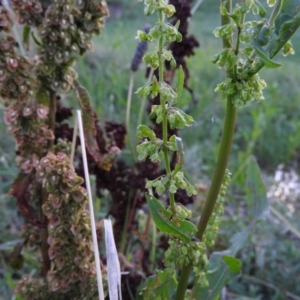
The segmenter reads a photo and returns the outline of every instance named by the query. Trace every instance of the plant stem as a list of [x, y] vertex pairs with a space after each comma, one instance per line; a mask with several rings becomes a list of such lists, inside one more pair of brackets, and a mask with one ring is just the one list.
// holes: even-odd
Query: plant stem
[[[202, 239], [208, 223], [214, 209], [219, 193], [224, 177], [228, 161], [233, 138], [236, 115], [236, 109], [233, 104], [230, 97], [227, 100], [227, 106], [226, 113], [221, 141], [216, 168], [215, 169], [212, 181], [201, 217], [198, 224], [198, 230], [195, 236], [200, 240]], [[189, 275], [192, 270], [193, 266], [190, 264], [182, 268], [177, 289], [175, 300], [183, 300], [185, 295], [186, 289], [188, 283]], [[230, 17], [221, 15], [221, 21], [222, 25], [230, 24]], [[231, 48], [231, 41], [227, 39], [223, 39], [223, 48]], [[228, 12], [231, 12], [231, 7], [232, 5], [231, 0], [228, 0], [226, 4], [226, 8]], [[227, 72], [227, 77], [231, 76], [233, 75]], [[226, 0], [221, 0], [221, 5], [224, 1]]]
[[[198, 224], [198, 230], [195, 236], [200, 240], [202, 239], [204, 233], [215, 206], [224, 177], [230, 152], [234, 130], [235, 121], [236, 117], [236, 109], [232, 103], [230, 98], [227, 101], [227, 107], [225, 120], [224, 125], [224, 130], [222, 136], [217, 163], [217, 164], [209, 191], [201, 217]], [[184, 299], [186, 288], [188, 281], [189, 275], [192, 269], [192, 265], [190, 265], [182, 268], [178, 286], [175, 300], [180, 300]]]
[[196, 234], [196, 237], [201, 240], [206, 228], [210, 217], [213, 211], [224, 177], [227, 165], [231, 147], [234, 132], [234, 128], [236, 116], [236, 109], [229, 98], [227, 101], [227, 107], [223, 133], [220, 146], [217, 164], [207, 198], [201, 217], [198, 224], [198, 230]]
[[[168, 139], [168, 131], [167, 110], [167, 105], [166, 100], [162, 99], [162, 97], [160, 97], [160, 102], [162, 109], [162, 115], [163, 117], [162, 124], [163, 152], [164, 159], [166, 171], [169, 175], [171, 174], [171, 170], [169, 158], [168, 154], [168, 150], [166, 146]], [[164, 39], [163, 41], [163, 36], [161, 33], [161, 37], [159, 39], [159, 47], [158, 51], [159, 63], [159, 83], [165, 82], [164, 81], [164, 61], [162, 55]], [[169, 193], [170, 205], [172, 211], [175, 211], [175, 202], [174, 195], [173, 193]], [[161, 12], [158, 13], [159, 17], [159, 21], [162, 25], [164, 21], [164, 14]]]

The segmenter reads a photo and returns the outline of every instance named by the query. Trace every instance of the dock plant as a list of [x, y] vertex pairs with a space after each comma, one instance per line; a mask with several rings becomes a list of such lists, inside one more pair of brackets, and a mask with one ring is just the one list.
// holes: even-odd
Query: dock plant
[[[139, 125], [137, 135], [142, 141], [137, 147], [138, 157], [141, 161], [147, 158], [155, 162], [164, 162], [165, 174], [146, 183], [148, 191], [146, 195], [148, 206], [154, 222], [159, 230], [169, 236], [169, 248], [165, 254], [164, 269], [149, 278], [141, 293], [143, 299], [160, 299], [162, 294], [164, 299], [215, 299], [222, 290], [216, 284], [217, 277], [211, 282], [211, 273], [218, 274], [217, 267], [214, 271], [210, 269], [214, 262], [208, 260], [206, 250], [213, 244], [217, 234], [223, 210], [225, 192], [230, 180], [230, 174], [227, 167], [234, 131], [237, 111], [252, 102], [259, 102], [263, 100], [263, 89], [268, 85], [257, 73], [263, 68], [277, 68], [281, 65], [272, 59], [282, 49], [284, 55], [294, 52], [290, 39], [300, 25], [299, 1], [266, 1], [273, 9], [269, 19], [263, 4], [256, 0], [247, 0], [234, 3], [230, 0], [220, 0], [221, 26], [214, 30], [215, 35], [223, 40], [223, 49], [213, 57], [213, 63], [226, 71], [226, 79], [216, 87], [215, 91], [220, 93], [222, 100], [226, 102], [226, 112], [217, 163], [204, 207], [197, 227], [190, 221], [191, 211], [175, 203], [174, 196], [179, 188], [186, 190], [189, 195], [195, 194], [196, 190], [192, 184], [186, 180], [183, 170], [184, 156], [184, 142], [179, 136], [169, 135], [168, 130], [192, 125], [194, 120], [175, 106], [179, 102], [183, 83], [183, 71], [179, 69], [176, 90], [166, 83], [164, 76], [164, 64], [166, 60], [173, 69], [177, 64], [167, 44], [182, 40], [178, 30], [179, 23], [173, 26], [166, 20], [175, 13], [175, 7], [166, 1], [144, 0], [145, 15], [157, 14], [157, 21], [149, 33], [138, 31], [137, 38], [141, 41], [146, 41], [154, 45], [154, 50], [145, 54], [143, 60], [146, 65], [158, 71], [158, 78], [153, 76], [152, 82], [138, 89], [137, 94], [141, 97], [148, 95], [152, 97], [159, 96], [160, 104], [152, 106], [150, 115], [162, 128], [162, 138], [158, 138], [153, 130], [144, 125]], [[232, 256], [223, 257], [223, 262], [232, 270], [238, 271], [240, 267], [238, 261]], [[174, 151], [178, 160], [172, 170], [170, 166], [170, 155]], [[236, 250], [244, 244], [239, 240], [235, 246], [226, 254], [236, 254]], [[192, 289], [187, 287], [192, 270], [193, 274]], [[251, 13], [259, 16], [253, 20], [247, 20]], [[253, 167], [258, 175], [256, 180], [262, 180], [256, 170], [257, 166], [254, 162]], [[222, 283], [227, 283], [223, 276]]]
[[[241, 263], [235, 256], [245, 246], [249, 232], [267, 208], [266, 193], [255, 158], [249, 158], [246, 184], [247, 194], [253, 205], [250, 222], [246, 228], [233, 236], [226, 251], [212, 252], [224, 212], [225, 200], [231, 174], [227, 168], [235, 127], [237, 112], [244, 107], [252, 105], [253, 110], [264, 99], [263, 92], [267, 85], [258, 72], [264, 67], [274, 69], [282, 66], [273, 59], [282, 49], [283, 55], [294, 53], [290, 39], [300, 26], [300, 0], [220, 0], [221, 26], [214, 29], [214, 36], [222, 39], [223, 47], [212, 59], [212, 63], [224, 71], [224, 80], [214, 88], [226, 106], [224, 125], [215, 169], [202, 211], [192, 211], [186, 204], [197, 195], [197, 189], [185, 171], [185, 139], [179, 136], [179, 129], [193, 126], [196, 120], [179, 108], [184, 87], [192, 92], [187, 83], [190, 74], [184, 57], [194, 54], [193, 48], [200, 44], [193, 38], [177, 47], [186, 37], [190, 15], [190, 5], [181, 6], [181, 1], [144, 0], [144, 11], [147, 16], [156, 15], [158, 20], [153, 25], [137, 31], [137, 39], [140, 43], [131, 67], [133, 72], [137, 72], [142, 54], [144, 64], [148, 67], [149, 81], [135, 92], [143, 100], [139, 118], [141, 121], [146, 99], [150, 99], [149, 117], [156, 126], [138, 124], [136, 137], [139, 141], [135, 151], [132, 145], [130, 108], [131, 96], [127, 106], [126, 127], [111, 119], [101, 129], [87, 90], [80, 82], [73, 66], [77, 59], [93, 49], [92, 37], [101, 33], [108, 10], [105, 2], [100, 0], [7, 0], [0, 3], [0, 95], [7, 131], [15, 139], [16, 163], [19, 170], [9, 193], [16, 198], [18, 208], [24, 219], [21, 242], [16, 245], [10, 258], [10, 266], [21, 269], [24, 259], [21, 251], [26, 247], [41, 251], [36, 255], [41, 264], [39, 274], [26, 274], [16, 284], [15, 293], [23, 299], [97, 299], [97, 287], [91, 243], [90, 213], [87, 209], [87, 194], [82, 176], [82, 162], [78, 159], [73, 163], [70, 153], [73, 130], [66, 121], [72, 116], [72, 108], [65, 106], [73, 93], [76, 97], [78, 106], [82, 111], [89, 167], [95, 178], [96, 193], [100, 198], [102, 191], [109, 193], [112, 201], [107, 213], [114, 218], [114, 233], [125, 271], [122, 292], [132, 298], [132, 289], [138, 299], [171, 299], [180, 300], [217, 299], [229, 279], [241, 273]], [[119, 156], [126, 144], [126, 136], [134, 159], [131, 166]], [[167, 238], [159, 245], [163, 258], [161, 263], [155, 253], [157, 230]], [[129, 260], [134, 257], [142, 257], [137, 267]], [[22, 39], [14, 28], [16, 22], [21, 26]], [[180, 30], [180, 22], [173, 22], [177, 18], [185, 22]], [[176, 8], [184, 10], [175, 18]], [[189, 201], [179, 201], [182, 194]], [[144, 245], [151, 245], [151, 250], [147, 252]], [[139, 226], [144, 229], [144, 233], [138, 232]], [[140, 249], [132, 249], [135, 242]], [[151, 217], [155, 226], [151, 228]], [[102, 273], [106, 278], [105, 266]]]

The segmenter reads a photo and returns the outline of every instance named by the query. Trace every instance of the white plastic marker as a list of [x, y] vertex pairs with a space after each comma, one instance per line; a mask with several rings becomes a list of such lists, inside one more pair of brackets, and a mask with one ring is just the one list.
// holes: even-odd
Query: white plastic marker
[[121, 273], [119, 260], [117, 251], [114, 238], [112, 224], [110, 219], [104, 219], [105, 235], [106, 252], [107, 260], [107, 266], [108, 284], [109, 294], [110, 300], [122, 300], [121, 289]]
[[76, 145], [76, 141], [78, 129], [78, 122], [77, 118], [78, 120], [77, 116], [75, 119], [73, 133], [72, 146], [71, 151], [70, 160], [73, 165], [74, 162], [75, 151]]
[[100, 300], [104, 300], [105, 299], [104, 295], [101, 270], [99, 255], [97, 239], [95, 221], [92, 199], [92, 197], [90, 183], [89, 178], [89, 174], [87, 160], [84, 135], [81, 115], [81, 111], [77, 109], [77, 118], [79, 130], [81, 144], [82, 156], [84, 168], [85, 179], [88, 195], [89, 205], [91, 224], [92, 235], [94, 252], [95, 258], [97, 277], [98, 288], [99, 298]]

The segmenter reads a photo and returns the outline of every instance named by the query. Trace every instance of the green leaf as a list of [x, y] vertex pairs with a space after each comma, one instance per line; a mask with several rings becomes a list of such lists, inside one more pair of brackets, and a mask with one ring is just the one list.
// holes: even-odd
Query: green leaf
[[215, 300], [216, 298], [221, 292], [223, 288], [229, 280], [236, 276], [240, 274], [241, 268], [241, 262], [233, 257], [241, 248], [245, 246], [250, 232], [251, 227], [249, 225], [245, 230], [235, 235], [231, 240], [231, 246], [228, 250], [221, 252], [214, 252], [211, 256], [208, 269], [207, 278], [209, 285], [205, 287], [194, 287], [195, 291], [195, 299], [208, 300]]
[[241, 273], [241, 269], [242, 265], [240, 260], [237, 259], [232, 256], [223, 256], [222, 258], [223, 260], [227, 265], [231, 274], [234, 274], [239, 275]]
[[222, 16], [226, 16], [228, 13], [226, 7], [227, 1], [222, 1], [220, 7], [220, 13]]
[[169, 273], [167, 269], [163, 270], [163, 271], [159, 270], [155, 275], [151, 276], [147, 279], [146, 285], [142, 291], [142, 297], [139, 299], [148, 300], [155, 300], [168, 299], [172, 299], [177, 287], [176, 273], [175, 272], [171, 274]]
[[265, 54], [263, 50], [259, 49], [258, 47], [254, 47], [255, 50], [257, 55], [260, 57], [266, 67], [271, 68], [277, 68], [281, 66], [282, 65], [273, 61]]
[[[184, 242], [185, 243], [189, 243], [197, 230], [196, 226], [192, 223], [188, 221], [177, 218], [161, 204], [161, 202], [151, 195], [146, 193], [146, 197], [149, 209], [154, 222], [157, 227], [161, 232], [166, 233]], [[171, 217], [173, 219], [170, 221]]]
[[144, 125], [139, 125], [137, 129], [137, 138], [144, 139], [142, 138], [147, 138], [151, 140], [156, 140], [156, 137], [155, 132], [148, 127]]
[[[236, 271], [236, 266], [241, 265], [241, 264], [238, 260], [231, 257], [233, 259], [229, 259], [230, 256], [224, 256], [226, 260], [221, 256], [213, 256], [210, 261], [210, 266], [208, 271], [207, 278], [209, 285], [205, 287], [195, 287], [195, 291], [194, 296], [195, 299], [208, 300], [215, 300], [221, 292], [223, 288], [226, 284], [228, 280], [238, 275]], [[232, 270], [235, 272], [231, 273], [231, 271]]]
[[268, 207], [268, 202], [266, 194], [266, 189], [262, 180], [259, 167], [254, 157], [252, 155], [249, 159], [248, 167], [247, 168], [246, 191], [248, 205], [249, 211], [249, 215], [251, 219], [256, 218], [261, 215], [263, 211], [265, 211]]
[[184, 72], [181, 64], [178, 69], [178, 74], [177, 79], [178, 77], [177, 84], [177, 89], [176, 87], [177, 93], [177, 99], [179, 99], [182, 93], [184, 84]]

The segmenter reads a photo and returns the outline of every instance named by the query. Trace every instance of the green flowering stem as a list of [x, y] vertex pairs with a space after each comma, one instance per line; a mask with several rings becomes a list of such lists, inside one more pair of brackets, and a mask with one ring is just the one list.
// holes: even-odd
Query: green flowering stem
[[[168, 129], [167, 114], [166, 101], [160, 97], [160, 102], [162, 109], [162, 114], [163, 118], [162, 122], [163, 146], [164, 144], [163, 151], [164, 161], [167, 174], [171, 174], [171, 170], [167, 147], [165, 145], [167, 144], [168, 138]], [[159, 83], [164, 82], [164, 60], [162, 56], [164, 43], [163, 34], [160, 35], [159, 42], [158, 56], [159, 60]], [[175, 212], [175, 202], [174, 195], [173, 193], [169, 193], [170, 205], [171, 209]], [[159, 20], [160, 24], [164, 24], [164, 15], [161, 11], [157, 14], [159, 15]]]
[[[227, 166], [228, 161], [232, 143], [234, 132], [235, 123], [236, 115], [236, 109], [232, 103], [231, 98], [227, 98], [227, 104], [226, 113], [220, 147], [218, 156], [217, 165], [215, 169], [212, 181], [201, 217], [198, 224], [198, 230], [195, 236], [200, 240], [202, 239], [210, 218], [213, 212], [220, 190], [224, 177]], [[191, 265], [187, 265], [182, 268], [178, 284], [177, 289], [175, 300], [183, 300], [186, 292], [186, 288], [188, 283], [189, 275], [192, 270], [193, 266]], [[230, 17], [222, 15], [221, 20], [222, 25], [230, 24]], [[227, 39], [223, 39], [223, 47], [227, 48], [231, 47], [231, 42]], [[226, 7], [227, 11], [231, 11], [231, 1], [227, 1]], [[227, 72], [227, 77], [231, 76]], [[225, 1], [221, 0], [221, 3]]]

